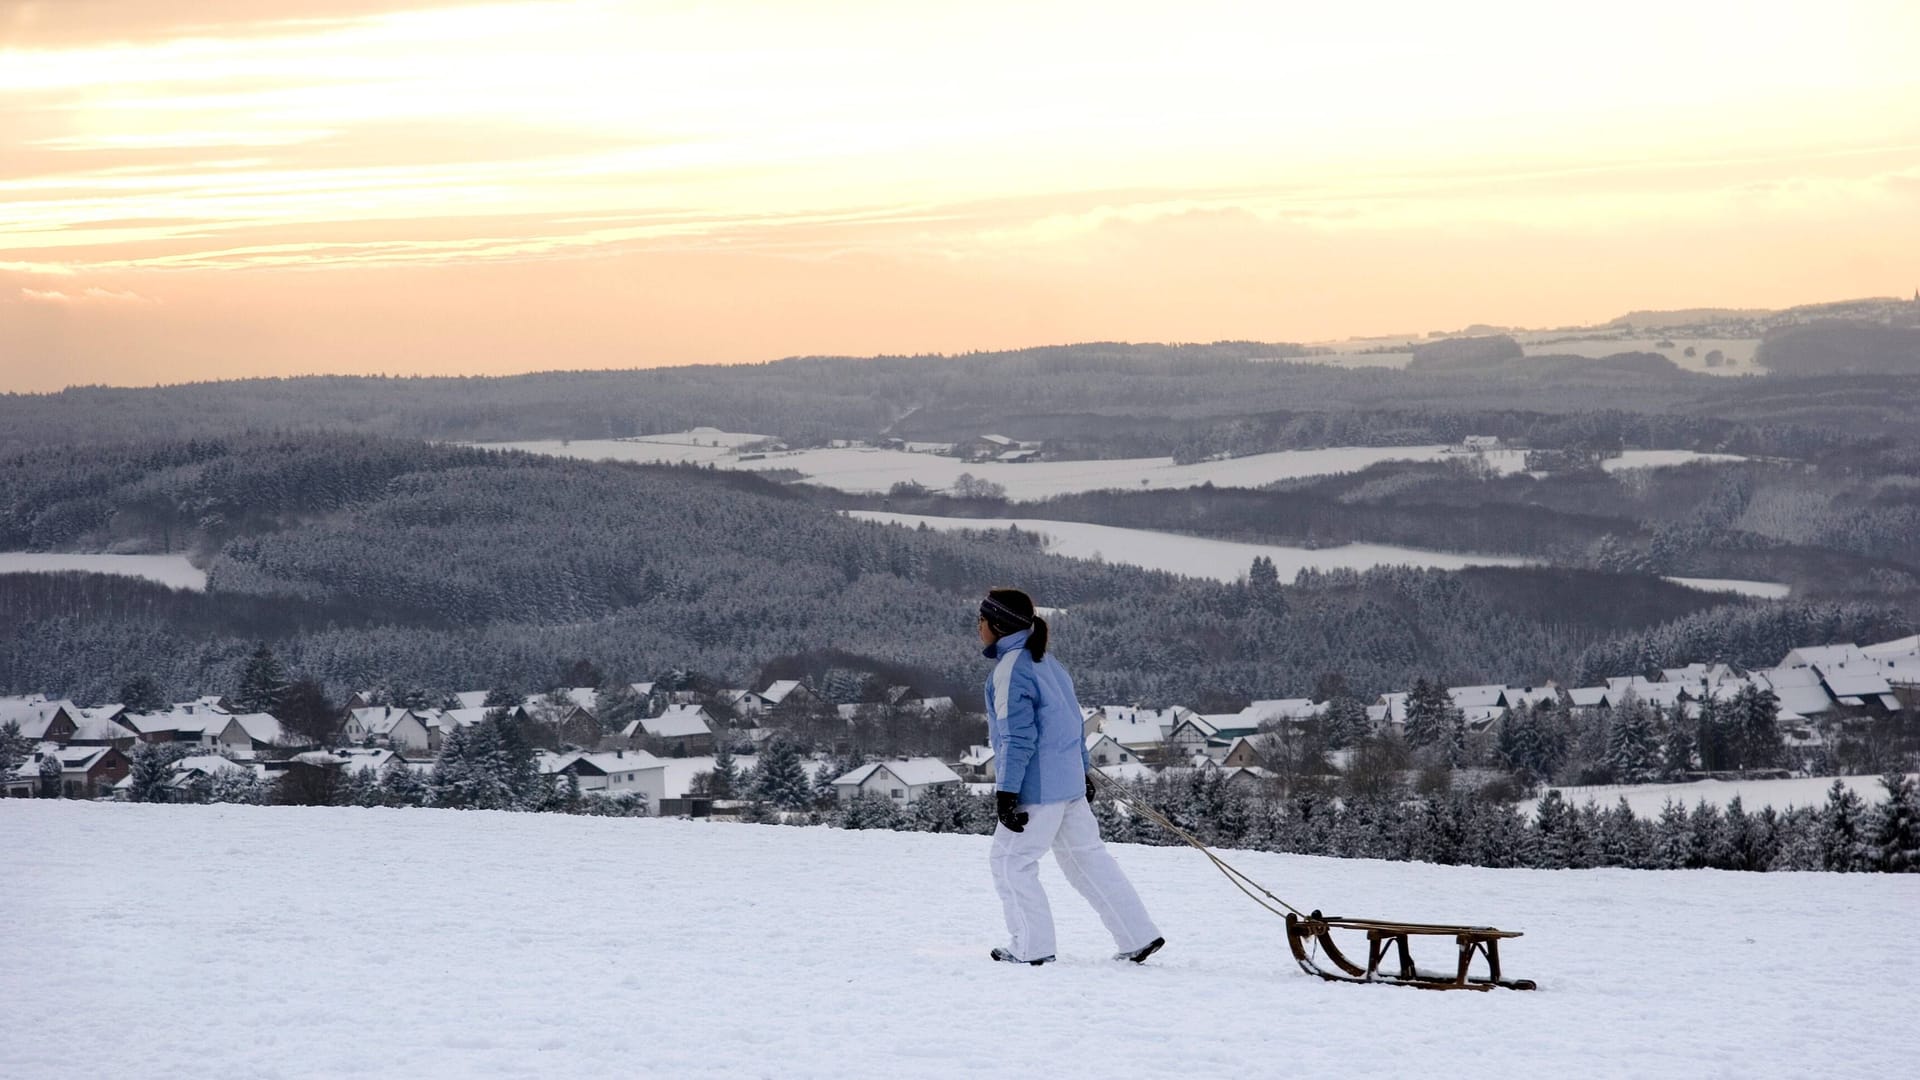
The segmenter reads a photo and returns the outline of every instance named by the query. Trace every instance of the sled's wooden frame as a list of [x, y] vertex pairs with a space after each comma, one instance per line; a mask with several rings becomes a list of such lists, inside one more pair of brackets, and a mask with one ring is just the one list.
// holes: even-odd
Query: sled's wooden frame
[[[1289, 946], [1300, 967], [1309, 974], [1331, 981], [1395, 985], [1437, 990], [1467, 989], [1485, 991], [1497, 987], [1519, 990], [1534, 990], [1534, 981], [1506, 979], [1501, 975], [1498, 947], [1500, 939], [1523, 936], [1520, 932], [1499, 930], [1495, 928], [1408, 923], [1326, 916], [1317, 910], [1304, 917], [1291, 912], [1285, 915]], [[1458, 968], [1453, 975], [1422, 971], [1413, 962], [1408, 938], [1415, 936], [1453, 936], [1458, 950]], [[1349, 960], [1331, 938], [1333, 929], [1364, 931], [1368, 945], [1368, 959], [1364, 968]], [[1486, 957], [1487, 976], [1474, 976], [1469, 972], [1476, 954]], [[1338, 971], [1323, 969], [1308, 952], [1314, 944]], [[1395, 969], [1381, 970], [1391, 950], [1397, 963]]]
[[[1459, 989], [1488, 990], [1496, 986], [1516, 990], [1536, 990], [1534, 981], [1504, 979], [1501, 974], [1498, 952], [1499, 939], [1523, 936], [1520, 932], [1484, 927], [1410, 923], [1324, 916], [1318, 909], [1307, 915], [1228, 863], [1214, 851], [1103, 772], [1090, 773], [1091, 783], [1201, 852], [1237, 888], [1270, 913], [1284, 916], [1290, 949], [1303, 972], [1331, 981], [1400, 986], [1439, 990]], [[1411, 957], [1410, 936], [1454, 936], [1459, 956], [1457, 972], [1452, 977], [1418, 970]], [[1368, 936], [1368, 964], [1363, 968], [1350, 961], [1331, 939], [1333, 929], [1362, 931]], [[1326, 955], [1338, 971], [1322, 969], [1309, 954], [1310, 943]], [[1469, 974], [1474, 955], [1485, 956], [1489, 974], [1479, 977]], [[1398, 969], [1384, 972], [1379, 969], [1392, 947]]]

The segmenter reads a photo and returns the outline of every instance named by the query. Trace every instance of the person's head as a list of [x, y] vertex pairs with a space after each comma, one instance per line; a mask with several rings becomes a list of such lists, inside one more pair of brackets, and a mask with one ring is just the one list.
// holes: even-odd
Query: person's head
[[990, 590], [980, 605], [978, 625], [981, 643], [988, 646], [1002, 637], [1025, 630], [1031, 631], [1025, 646], [1036, 661], [1044, 657], [1048, 641], [1048, 628], [1046, 622], [1036, 614], [1032, 599], [1019, 589], [995, 588]]

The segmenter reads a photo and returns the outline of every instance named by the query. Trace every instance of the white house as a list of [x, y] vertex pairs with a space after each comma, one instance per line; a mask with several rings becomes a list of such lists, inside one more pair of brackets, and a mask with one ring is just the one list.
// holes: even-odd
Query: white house
[[397, 750], [424, 753], [432, 751], [435, 741], [426, 720], [416, 711], [392, 706], [373, 706], [351, 710], [343, 731], [344, 737], [354, 742], [384, 745]]
[[1095, 768], [1101, 768], [1106, 766], [1139, 763], [1139, 757], [1116, 740], [1113, 736], [1103, 732], [1085, 736], [1085, 746], [1090, 761]]
[[660, 716], [639, 719], [631, 722], [622, 729], [621, 734], [630, 743], [642, 736], [660, 739], [678, 745], [684, 756], [711, 751], [713, 747], [713, 720], [703, 706], [676, 703], [667, 707]]
[[957, 772], [968, 782], [994, 782], [996, 778], [994, 763], [996, 753], [991, 746], [969, 746], [968, 752], [959, 759]]
[[916, 758], [869, 763], [845, 774], [833, 781], [837, 799], [844, 803], [863, 793], [876, 794], [902, 804], [912, 803], [939, 786], [962, 784], [961, 778], [943, 762], [933, 758]]
[[575, 776], [582, 792], [613, 796], [629, 794], [642, 795], [647, 799], [650, 809], [657, 809], [663, 794], [663, 760], [643, 750], [624, 749], [593, 753], [577, 752], [559, 756], [565, 762], [553, 771]]

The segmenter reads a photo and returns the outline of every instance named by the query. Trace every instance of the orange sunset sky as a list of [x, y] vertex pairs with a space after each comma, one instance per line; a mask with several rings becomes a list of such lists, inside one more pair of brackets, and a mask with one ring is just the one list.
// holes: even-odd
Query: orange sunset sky
[[791, 354], [953, 351], [1087, 340], [1315, 340], [1491, 323], [1536, 326], [1596, 322], [1640, 307], [1768, 306], [1911, 291], [1920, 280], [1920, 4], [1912, 0], [1627, 0], [1585, 5], [1499, 0], [1216, 3], [611, 2], [437, 3], [427, 0], [0, 0], [0, 392], [323, 372], [503, 374], [530, 370], [763, 360]]

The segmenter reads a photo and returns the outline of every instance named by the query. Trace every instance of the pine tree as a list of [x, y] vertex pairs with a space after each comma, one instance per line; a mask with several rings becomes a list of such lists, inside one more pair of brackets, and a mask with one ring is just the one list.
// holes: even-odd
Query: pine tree
[[151, 713], [165, 709], [168, 703], [161, 687], [150, 674], [138, 674], [122, 684], [118, 695], [119, 703], [129, 712], [137, 714]]
[[1452, 708], [1452, 702], [1444, 687], [1423, 677], [1417, 680], [1406, 700], [1404, 732], [1408, 745], [1417, 748], [1437, 744], [1448, 734], [1448, 710]]
[[813, 788], [794, 745], [783, 736], [776, 736], [767, 743], [760, 756], [754, 780], [753, 797], [781, 810], [804, 810], [812, 802]]
[[17, 721], [9, 720], [0, 726], [0, 777], [10, 777], [19, 765], [31, 758], [33, 751], [33, 743], [22, 734]]
[[372, 770], [364, 767], [346, 769], [346, 774], [335, 788], [333, 794], [333, 803], [338, 806], [367, 807], [379, 805], [380, 794], [377, 780]]
[[540, 775], [534, 747], [525, 737], [519, 722], [503, 707], [489, 712], [479, 727], [486, 745], [481, 767], [489, 779], [489, 796], [484, 809], [532, 809], [544, 801], [548, 793]]
[[159, 744], [142, 741], [135, 744], [131, 757], [127, 798], [131, 802], [168, 802], [168, 782], [171, 777], [172, 756]]
[[1569, 866], [1572, 853], [1573, 815], [1559, 789], [1549, 789], [1537, 804], [1533, 825], [1530, 866], [1537, 869], [1560, 869]]
[[1875, 869], [1890, 873], [1920, 873], [1920, 798], [1916, 797], [1915, 785], [1911, 776], [1891, 771], [1880, 779], [1888, 797], [1876, 810], [1873, 834], [1873, 857]]
[[1777, 723], [1778, 713], [1778, 698], [1770, 691], [1750, 685], [1739, 691], [1732, 704], [1737, 726], [1733, 734], [1740, 768], [1753, 769], [1773, 767], [1779, 762], [1781, 747]]
[[62, 785], [63, 767], [57, 751], [47, 751], [41, 755], [38, 768], [39, 784], [38, 794], [42, 798], [57, 798], [62, 796]]
[[430, 780], [430, 804], [435, 807], [466, 808], [473, 805], [475, 773], [472, 751], [472, 739], [466, 726], [455, 726], [446, 734]]
[[1687, 717], [1681, 704], [1676, 702], [1667, 716], [1662, 741], [1662, 778], [1669, 780], [1679, 779], [1693, 770], [1696, 745], [1695, 723]]
[[713, 768], [709, 779], [709, 794], [718, 799], [729, 799], [733, 797], [739, 779], [733, 754], [730, 747], [727, 732], [723, 730], [716, 736]]
[[1324, 723], [1327, 742], [1330, 749], [1339, 749], [1353, 746], [1370, 733], [1371, 725], [1365, 703], [1358, 698], [1342, 692], [1328, 699]]
[[252, 769], [232, 768], [218, 770], [207, 783], [206, 802], [215, 803], [257, 805], [266, 801], [266, 786]]
[[1614, 710], [1607, 732], [1605, 762], [1616, 783], [1635, 784], [1650, 781], [1657, 776], [1659, 755], [1656, 735], [1651, 718], [1645, 705], [1637, 701], [1626, 703]]
[[1692, 850], [1692, 832], [1687, 812], [1683, 804], [1668, 799], [1654, 825], [1652, 842], [1647, 861], [1649, 867], [1655, 869], [1679, 869], [1686, 866]]
[[900, 809], [887, 797], [872, 792], [861, 792], [845, 802], [837, 811], [832, 819], [836, 826], [847, 829], [893, 829], [898, 827], [901, 819]]
[[1643, 845], [1639, 824], [1623, 795], [1613, 807], [1601, 816], [1598, 833], [1600, 858], [1599, 865], [1614, 867], [1631, 867], [1639, 865], [1644, 858]]
[[1712, 696], [1700, 703], [1695, 723], [1695, 744], [1701, 768], [1710, 773], [1734, 768], [1735, 761], [1729, 724], [1729, 707]]
[[249, 713], [272, 713], [278, 709], [288, 688], [288, 678], [275, 653], [262, 641], [243, 667], [236, 703], [241, 711]]
[[1855, 872], [1866, 868], [1867, 854], [1863, 828], [1865, 811], [1864, 800], [1836, 778], [1828, 793], [1828, 800], [1821, 815], [1819, 834], [1822, 868], [1830, 871]]

